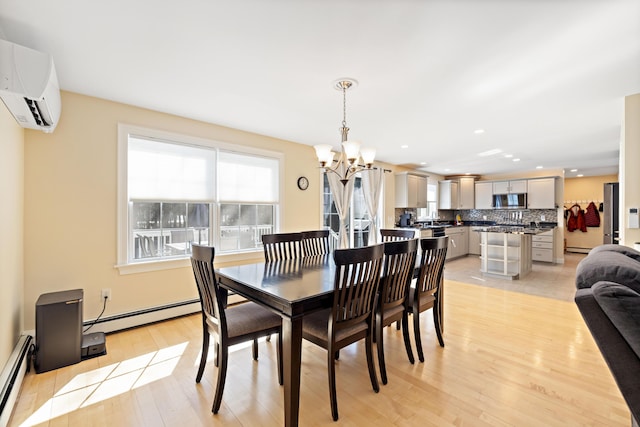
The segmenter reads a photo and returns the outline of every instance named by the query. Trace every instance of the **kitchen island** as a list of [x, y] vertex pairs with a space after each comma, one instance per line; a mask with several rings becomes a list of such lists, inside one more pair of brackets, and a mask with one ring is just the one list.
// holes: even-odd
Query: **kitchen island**
[[481, 257], [481, 272], [485, 275], [515, 280], [525, 276], [531, 271], [532, 265], [532, 236], [535, 232], [514, 231], [508, 228], [500, 227], [491, 227], [478, 231], [480, 235]]

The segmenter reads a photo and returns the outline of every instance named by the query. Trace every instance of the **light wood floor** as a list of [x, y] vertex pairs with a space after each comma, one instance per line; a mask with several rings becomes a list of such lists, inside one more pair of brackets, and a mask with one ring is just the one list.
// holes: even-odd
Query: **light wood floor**
[[[385, 333], [389, 382], [378, 394], [371, 391], [362, 343], [355, 344], [342, 351], [337, 366], [338, 401], [340, 416], [338, 423], [332, 422], [329, 405], [325, 351], [304, 341], [301, 389], [300, 422], [301, 426], [557, 426], [630, 426], [629, 412], [602, 358], [573, 302], [448, 280], [446, 284], [445, 348], [438, 347], [429, 311], [422, 319], [426, 363], [410, 365], [405, 355], [400, 332], [388, 327]], [[48, 373], [27, 375], [10, 426], [48, 425], [53, 426], [283, 426], [283, 397], [277, 379], [275, 363], [275, 341], [260, 343], [260, 361], [252, 361], [250, 347], [238, 348], [231, 356], [226, 387], [220, 412], [216, 416], [210, 412], [214, 391], [216, 369], [210, 361], [201, 385], [194, 381], [200, 351], [201, 333], [199, 315], [193, 315], [106, 336], [108, 354]]]

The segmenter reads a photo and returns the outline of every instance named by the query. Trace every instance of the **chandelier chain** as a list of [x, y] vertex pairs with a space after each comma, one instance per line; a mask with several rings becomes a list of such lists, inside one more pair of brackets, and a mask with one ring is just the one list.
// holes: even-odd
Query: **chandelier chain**
[[346, 86], [343, 85], [342, 89], [343, 95], [343, 117], [342, 126], [345, 127], [346, 127]]

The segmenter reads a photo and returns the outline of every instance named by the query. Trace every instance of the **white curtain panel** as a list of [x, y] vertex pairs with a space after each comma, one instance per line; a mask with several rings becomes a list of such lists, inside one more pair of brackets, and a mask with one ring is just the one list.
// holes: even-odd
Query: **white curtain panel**
[[368, 243], [369, 245], [373, 245], [379, 242], [379, 235], [377, 216], [384, 180], [384, 169], [372, 169], [361, 172], [363, 193], [365, 204], [371, 220], [369, 228]]

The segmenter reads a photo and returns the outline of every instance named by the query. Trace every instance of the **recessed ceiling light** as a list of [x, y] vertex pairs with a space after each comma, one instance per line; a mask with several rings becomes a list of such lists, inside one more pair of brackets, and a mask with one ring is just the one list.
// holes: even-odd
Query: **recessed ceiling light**
[[499, 149], [492, 149], [484, 152], [482, 152], [477, 154], [478, 156], [483, 157], [489, 156], [501, 153], [503, 151]]
[[451, 171], [449, 170], [451, 169], [447, 168], [443, 170], [446, 172]]
[[482, 134], [486, 131], [483, 129], [477, 129], [473, 131], [475, 132], [473, 133], [478, 134]]
[[514, 156], [511, 154], [505, 154], [504, 157], [506, 158], [510, 158]]
[[409, 146], [405, 144], [400, 146], [402, 147], [400, 148], [404, 149], [409, 148]]
[[576, 172], [579, 170], [577, 169], [571, 169], [571, 172]]
[[515, 158], [511, 160], [514, 162], [518, 162], [521, 160], [519, 158]]
[[577, 177], [582, 177], [585, 175], [581, 174], [578, 174]]
[[536, 166], [536, 169], [543, 169], [543, 166]]

